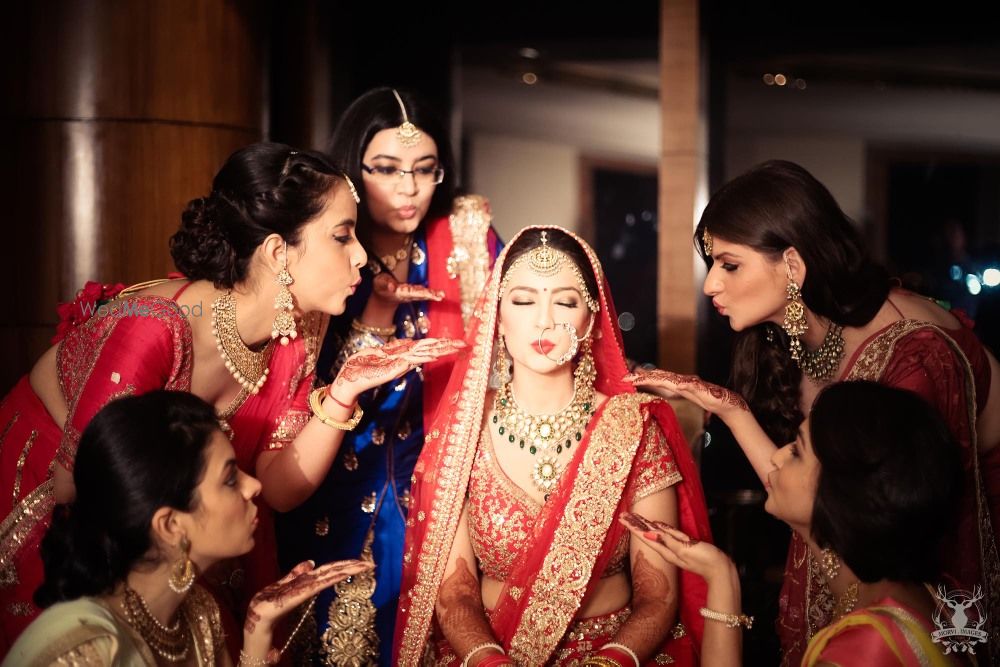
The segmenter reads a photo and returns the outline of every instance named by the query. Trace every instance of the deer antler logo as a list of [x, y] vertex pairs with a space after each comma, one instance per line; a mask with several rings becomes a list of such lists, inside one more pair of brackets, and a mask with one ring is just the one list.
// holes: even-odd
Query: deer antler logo
[[982, 587], [978, 585], [971, 592], [959, 589], [948, 591], [944, 586], [939, 584], [934, 595], [938, 603], [932, 618], [938, 630], [931, 633], [932, 640], [937, 643], [942, 643], [945, 648], [945, 654], [953, 653], [975, 653], [975, 644], [987, 642], [987, 633], [982, 629], [986, 621], [986, 616], [982, 607], [979, 603], [984, 597]]

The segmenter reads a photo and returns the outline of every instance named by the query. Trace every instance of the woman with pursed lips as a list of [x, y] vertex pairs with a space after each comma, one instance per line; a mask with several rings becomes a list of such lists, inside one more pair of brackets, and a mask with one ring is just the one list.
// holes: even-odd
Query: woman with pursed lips
[[[59, 508], [40, 548], [46, 577], [35, 598], [45, 610], [20, 637], [5, 658], [4, 666], [46, 666], [55, 664], [221, 666], [234, 664], [226, 650], [218, 603], [194, 578], [220, 560], [239, 556], [253, 549], [259, 522], [255, 499], [261, 492], [261, 483], [238, 468], [233, 446], [221, 429], [213, 407], [190, 393], [157, 390], [111, 402], [93, 417], [80, 439], [74, 471], [75, 501]], [[277, 663], [284, 649], [274, 646], [275, 624], [321, 590], [372, 568], [370, 563], [347, 561], [319, 566], [306, 562], [255, 595], [248, 610], [239, 662], [243, 667]]]
[[[768, 468], [766, 511], [787, 523], [810, 549], [820, 575], [834, 595], [831, 624], [817, 632], [805, 648], [802, 666], [881, 667], [940, 667], [969, 664], [968, 657], [978, 652], [975, 639], [969, 653], [958, 647], [964, 637], [944, 638], [931, 636], [942, 627], [935, 619], [950, 595], [956, 604], [969, 602], [970, 627], [988, 620], [974, 599], [982, 587], [963, 592], [947, 579], [942, 581], [940, 567], [950, 523], [960, 496], [963, 476], [959, 453], [946, 424], [917, 394], [867, 381], [837, 383], [821, 391], [794, 441], [774, 453]], [[704, 577], [708, 587], [702, 655], [703, 664], [724, 667], [741, 665], [742, 630], [751, 628], [752, 618], [743, 613], [737, 568], [723, 552], [663, 522], [626, 514], [622, 523], [670, 564]]]

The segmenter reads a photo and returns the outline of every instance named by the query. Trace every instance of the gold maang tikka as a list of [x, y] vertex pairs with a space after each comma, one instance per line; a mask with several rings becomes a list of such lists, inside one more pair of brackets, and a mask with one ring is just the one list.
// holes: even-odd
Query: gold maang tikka
[[399, 105], [403, 119], [403, 123], [397, 127], [396, 136], [402, 146], [406, 147], [416, 146], [421, 140], [422, 133], [409, 119], [405, 106], [398, 92], [394, 88], [392, 92]]
[[533, 248], [516, 259], [509, 268], [501, 281], [500, 290], [501, 297], [507, 292], [510, 277], [518, 267], [525, 263], [532, 272], [542, 277], [550, 277], [558, 273], [562, 269], [564, 261], [569, 266], [577, 281], [579, 290], [589, 309], [594, 313], [599, 312], [599, 304], [588, 291], [582, 272], [573, 260], [563, 252], [548, 245], [547, 232], [541, 231], [541, 244]]

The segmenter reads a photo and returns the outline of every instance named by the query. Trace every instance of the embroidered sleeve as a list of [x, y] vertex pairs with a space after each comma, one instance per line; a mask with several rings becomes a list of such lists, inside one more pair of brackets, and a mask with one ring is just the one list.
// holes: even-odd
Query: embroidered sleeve
[[295, 439], [308, 422], [312, 414], [308, 402], [309, 393], [312, 391], [315, 380], [315, 372], [321, 337], [322, 321], [317, 313], [304, 318], [302, 325], [302, 333], [304, 360], [289, 385], [286, 408], [279, 413], [269, 436], [265, 441], [266, 450], [281, 450]]
[[117, 643], [111, 636], [101, 636], [79, 644], [68, 651], [57, 656], [54, 656], [50, 664], [54, 666], [60, 666], [76, 667], [94, 665], [109, 665], [114, 663], [117, 651]]
[[57, 458], [60, 464], [71, 470], [80, 435], [90, 420], [104, 405], [117, 398], [163, 388], [185, 390], [190, 388], [192, 362], [190, 328], [173, 303], [164, 299], [137, 298], [113, 302], [107, 314], [96, 316], [61, 342], [57, 354], [57, 366], [61, 388], [68, 407], [68, 413]]
[[639, 473], [634, 483], [634, 489], [632, 497], [632, 503], [682, 481], [682, 477], [675, 463], [672, 451], [666, 438], [659, 426], [654, 421], [650, 420], [646, 423], [643, 436], [644, 441], [641, 448], [641, 453], [638, 459]]

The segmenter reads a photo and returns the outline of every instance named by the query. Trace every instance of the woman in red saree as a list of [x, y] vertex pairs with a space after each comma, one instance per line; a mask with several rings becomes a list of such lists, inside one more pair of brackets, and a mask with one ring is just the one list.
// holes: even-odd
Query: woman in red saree
[[[961, 450], [966, 474], [965, 494], [955, 517], [944, 570], [955, 586], [968, 590], [981, 585], [989, 619], [1000, 619], [1000, 561], [997, 550], [997, 516], [1000, 500], [1000, 365], [977, 339], [962, 312], [949, 312], [926, 298], [892, 287], [886, 271], [869, 260], [859, 235], [826, 188], [798, 164], [772, 160], [727, 183], [711, 199], [696, 230], [696, 243], [710, 267], [703, 289], [738, 334], [733, 357], [732, 382], [736, 395], [692, 376], [680, 376], [660, 371], [630, 378], [640, 384], [680, 394], [719, 416], [727, 425], [763, 482], [777, 444], [789, 442], [823, 386], [839, 380], [869, 380], [914, 391], [939, 411]], [[812, 554], [797, 533], [793, 533], [779, 607], [778, 627], [785, 664], [797, 665], [810, 638], [830, 621], [833, 602]], [[991, 633], [990, 652], [1000, 657], [1000, 633]]]
[[394, 649], [397, 665], [416, 665], [430, 655], [441, 664], [486, 665], [506, 664], [571, 665], [695, 664], [702, 623], [697, 611], [704, 599], [703, 583], [655, 560], [650, 550], [631, 539], [615, 517], [638, 507], [703, 539], [710, 539], [705, 504], [696, 469], [670, 406], [622, 383], [626, 368], [616, 317], [598, 259], [583, 241], [558, 227], [531, 227], [516, 236], [499, 257], [469, 326], [469, 350], [459, 358], [415, 469], [414, 502], [408, 517], [403, 579]]
[[[961, 457], [945, 422], [915, 393], [864, 381], [837, 383], [823, 390], [794, 441], [773, 454], [765, 510], [788, 525], [819, 555], [821, 575], [836, 597], [832, 622], [813, 637], [806, 648], [802, 667], [953, 667], [974, 663], [978, 645], [986, 639], [980, 590], [950, 594], [926, 585], [939, 574], [941, 551], [962, 485]], [[741, 629], [753, 621], [741, 613], [739, 581], [734, 563], [722, 552], [709, 544], [693, 544], [682, 531], [630, 515], [624, 518], [637, 538], [647, 540], [666, 561], [705, 577], [709, 589], [702, 658], [714, 667], [735, 667], [742, 664], [740, 653]]]
[[[305, 499], [325, 475], [352, 420], [356, 395], [455, 348], [439, 341], [407, 343], [358, 355], [345, 365], [330, 391], [312, 394], [315, 361], [326, 315], [341, 313], [367, 257], [354, 235], [357, 195], [348, 179], [321, 155], [278, 144], [254, 144], [233, 154], [215, 177], [211, 195], [190, 202], [170, 246], [176, 266], [188, 278], [140, 285], [123, 292], [94, 286], [65, 308], [71, 324], [61, 327], [59, 344], [50, 349], [0, 404], [0, 606], [0, 650], [4, 651], [39, 612], [32, 597], [43, 577], [38, 548], [55, 504], [73, 499], [71, 471], [80, 434], [99, 409], [115, 398], [160, 389], [190, 391], [216, 407], [242, 470], [261, 479], [263, 499], [269, 507], [285, 511]], [[203, 578], [229, 612], [226, 635], [234, 639], [251, 593], [278, 577], [272, 517], [262, 506], [255, 549], [247, 556]], [[107, 304], [96, 300], [116, 296]]]

